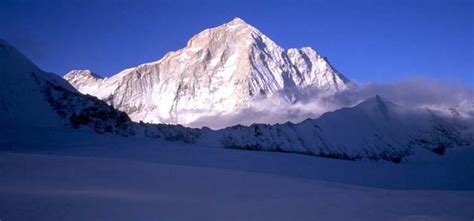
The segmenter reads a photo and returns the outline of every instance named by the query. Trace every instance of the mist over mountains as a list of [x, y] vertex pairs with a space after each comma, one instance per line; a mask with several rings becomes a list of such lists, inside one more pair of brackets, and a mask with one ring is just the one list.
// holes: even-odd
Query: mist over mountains
[[107, 78], [103, 78], [89, 70], [74, 70], [64, 76], [79, 92], [94, 96], [127, 113], [134, 122], [180, 124], [191, 127], [209, 127], [217, 129], [239, 124], [266, 123], [271, 124], [289, 122], [297, 123], [309, 118], [316, 118], [326, 112], [349, 106], [353, 106], [376, 95], [380, 95], [394, 102], [411, 107], [435, 109], [442, 112], [458, 114], [463, 117], [473, 118], [473, 89], [458, 85], [452, 85], [427, 79], [410, 79], [389, 84], [370, 83], [360, 84], [352, 82], [333, 67], [326, 58], [309, 47], [298, 49], [283, 49], [257, 29], [238, 17], [229, 22], [217, 27], [205, 30], [191, 38], [185, 48], [166, 54], [162, 59], [127, 69]]

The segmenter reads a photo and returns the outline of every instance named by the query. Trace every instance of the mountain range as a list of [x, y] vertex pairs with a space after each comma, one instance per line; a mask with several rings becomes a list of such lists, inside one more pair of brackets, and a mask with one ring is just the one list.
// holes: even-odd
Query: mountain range
[[[191, 39], [186, 48], [169, 54], [159, 61], [126, 70], [109, 78], [102, 78], [89, 71], [77, 71], [67, 74], [64, 79], [54, 74], [44, 72], [7, 42], [0, 40], [0, 128], [15, 128], [20, 133], [33, 133], [38, 129], [61, 128], [73, 128], [103, 134], [115, 134], [119, 136], [139, 136], [158, 140], [183, 142], [211, 147], [286, 152], [349, 160], [384, 160], [399, 163], [412, 156], [421, 148], [440, 155], [453, 148], [472, 147], [474, 143], [474, 133], [472, 119], [466, 119], [456, 115], [425, 108], [407, 107], [390, 101], [377, 95], [354, 106], [328, 112], [315, 119], [309, 119], [298, 123], [237, 125], [217, 130], [207, 128], [195, 129], [172, 124], [160, 124], [145, 122], [166, 119], [182, 120], [188, 122], [203, 114], [224, 111], [232, 112], [263, 99], [284, 99], [289, 105], [309, 94], [303, 93], [307, 88], [330, 96], [349, 90], [350, 82], [327, 63], [325, 59], [309, 48], [283, 50], [254, 28], [239, 19], [235, 19], [228, 24], [204, 31]], [[182, 111], [187, 108], [197, 108], [196, 115]], [[203, 59], [193, 59], [200, 53]], [[161, 114], [175, 112], [175, 116]], [[12, 144], [2, 148], [16, 148]]]

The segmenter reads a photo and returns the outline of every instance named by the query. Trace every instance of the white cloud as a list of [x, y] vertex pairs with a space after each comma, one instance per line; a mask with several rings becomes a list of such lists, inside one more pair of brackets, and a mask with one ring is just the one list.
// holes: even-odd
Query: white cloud
[[374, 83], [370, 83], [358, 85], [354, 85], [353, 88], [337, 95], [331, 96], [324, 95], [318, 91], [306, 91], [298, 95], [299, 101], [291, 105], [278, 98], [274, 99], [265, 99], [257, 100], [251, 108], [246, 108], [232, 114], [224, 114], [202, 117], [187, 126], [200, 127], [204, 125], [213, 128], [220, 128], [237, 124], [248, 125], [255, 123], [265, 123], [270, 124], [290, 122], [297, 123], [309, 118], [316, 118], [326, 112], [335, 110], [344, 107], [354, 106], [363, 101], [376, 95], [379, 95], [392, 102], [409, 107], [424, 107], [442, 111], [449, 111], [450, 108], [455, 108], [464, 118], [474, 118], [474, 90], [464, 85], [460, 84], [449, 83], [426, 79], [419, 78], [417, 79], [410, 79], [388, 84]]

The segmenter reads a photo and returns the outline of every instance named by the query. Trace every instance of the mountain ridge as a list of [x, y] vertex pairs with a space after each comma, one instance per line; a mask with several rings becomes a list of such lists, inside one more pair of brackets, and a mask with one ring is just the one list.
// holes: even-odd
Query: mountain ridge
[[368, 159], [373, 160], [385, 160], [398, 163], [414, 155], [418, 148], [423, 148], [442, 156], [449, 148], [462, 147], [472, 147], [474, 140], [473, 134], [465, 126], [430, 109], [417, 109], [404, 107], [393, 103], [377, 95], [351, 107], [347, 107], [326, 113], [315, 119], [308, 119], [300, 123], [295, 124], [290, 122], [282, 124], [269, 125], [265, 124], [253, 124], [247, 127], [239, 125], [227, 128], [221, 130], [222, 136], [221, 142], [225, 147], [235, 149], [270, 151], [296, 153], [348, 160]]

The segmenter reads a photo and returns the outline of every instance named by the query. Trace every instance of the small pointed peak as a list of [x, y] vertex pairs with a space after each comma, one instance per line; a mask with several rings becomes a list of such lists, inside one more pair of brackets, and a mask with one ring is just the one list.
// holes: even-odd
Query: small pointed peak
[[231, 35], [238, 32], [241, 33], [255, 33], [261, 35], [260, 31], [240, 18], [239, 17], [235, 17], [234, 19], [228, 22], [212, 28], [207, 29], [193, 36], [187, 43], [187, 47], [198, 47], [200, 46], [195, 44], [200, 44], [199, 42], [208, 40], [209, 39], [209, 33], [213, 33], [218, 36], [220, 36], [225, 35], [229, 33], [233, 33], [229, 35]]
[[232, 27], [242, 26], [247, 27], [245, 26], [249, 27], [253, 27], [242, 19], [238, 17], [235, 17], [234, 19], [224, 25]]
[[374, 98], [376, 102], [382, 103], [386, 103], [387, 100], [383, 97], [377, 94]]
[[305, 46], [307, 47], [302, 47], [300, 50], [306, 53], [310, 53], [320, 56], [318, 52], [313, 48], [309, 46]]
[[388, 102], [383, 98], [378, 95], [375, 96], [370, 98], [366, 100], [355, 106], [358, 109], [368, 113], [373, 114], [379, 113], [383, 115], [381, 116], [387, 117], [389, 112], [389, 109], [391, 109], [394, 107], [392, 103]]
[[67, 79], [79, 76], [86, 77], [88, 77], [98, 79], [102, 79], [102, 77], [96, 74], [89, 70], [73, 70], [67, 73], [63, 76], [66, 80]]
[[360, 105], [364, 106], [381, 107], [385, 108], [390, 107], [396, 107], [400, 105], [398, 105], [381, 96], [377, 94], [373, 97], [371, 97], [364, 101], [359, 104]]
[[385, 103], [385, 99], [379, 95], [378, 94], [373, 97], [368, 98], [368, 99], [361, 103], [374, 103], [372, 104], [383, 103], [381, 104]]
[[236, 17], [230, 22], [228, 23], [235, 23], [235, 24], [239, 23], [243, 24], [247, 24], [244, 20], [238, 17]]

